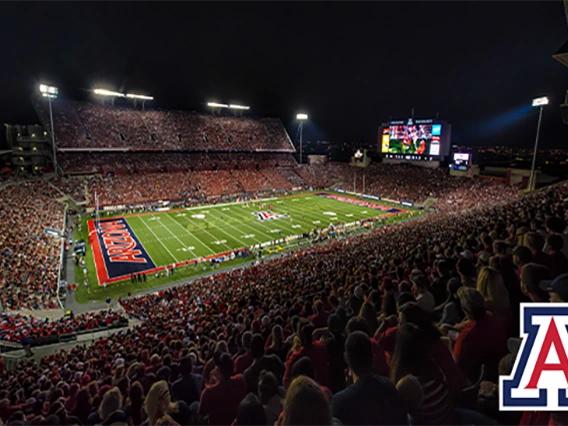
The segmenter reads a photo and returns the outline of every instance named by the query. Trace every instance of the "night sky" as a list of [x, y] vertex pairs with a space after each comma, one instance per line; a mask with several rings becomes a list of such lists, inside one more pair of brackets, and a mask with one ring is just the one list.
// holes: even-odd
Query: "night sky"
[[500, 145], [530, 146], [534, 141], [538, 112], [527, 107], [533, 97], [548, 95], [552, 104], [545, 110], [542, 133], [543, 146], [567, 146], [568, 126], [562, 124], [559, 106], [568, 87], [568, 69], [551, 56], [568, 37], [568, 28], [562, 2], [373, 2], [351, 3], [343, 2], [161, 3], [1, 3], [0, 39], [3, 49], [0, 84], [0, 121], [10, 123], [37, 123], [30, 99], [40, 81], [60, 87], [60, 96], [83, 100], [94, 87], [155, 96], [155, 107], [204, 111], [206, 100], [247, 104], [255, 116], [280, 116], [295, 139], [294, 117], [297, 112], [307, 112], [311, 118], [305, 127], [305, 137], [358, 144], [376, 142], [378, 125], [386, 120], [408, 118], [414, 106], [416, 119], [438, 116], [453, 123], [453, 143], [471, 145]]

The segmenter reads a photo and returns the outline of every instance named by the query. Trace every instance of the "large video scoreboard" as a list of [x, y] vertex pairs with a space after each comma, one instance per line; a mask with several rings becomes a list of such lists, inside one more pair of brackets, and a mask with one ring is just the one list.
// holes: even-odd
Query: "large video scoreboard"
[[449, 154], [450, 141], [451, 137], [451, 125], [444, 121], [429, 119], [415, 120], [411, 118], [407, 121], [392, 121], [388, 123], [384, 123], [379, 129], [379, 148], [384, 157], [389, 159], [408, 160], [438, 161]]

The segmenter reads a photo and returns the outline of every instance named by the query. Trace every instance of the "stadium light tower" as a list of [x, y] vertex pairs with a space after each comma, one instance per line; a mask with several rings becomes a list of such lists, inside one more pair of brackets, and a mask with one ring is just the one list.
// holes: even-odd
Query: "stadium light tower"
[[308, 119], [308, 115], [304, 113], [300, 113], [298, 114], [297, 114], [296, 118], [299, 122], [299, 129], [298, 129], [300, 136], [300, 165], [302, 164], [303, 150], [303, 143], [302, 139], [303, 133], [303, 123]]
[[53, 118], [52, 107], [52, 99], [56, 99], [58, 94], [58, 88], [56, 87], [43, 84], [40, 84], [39, 89], [42, 96], [48, 99], [50, 118], [52, 145], [53, 161], [56, 178], [58, 178], [58, 169], [56, 152], [55, 133]]
[[534, 148], [531, 170], [529, 184], [529, 190], [534, 190], [536, 185], [535, 172], [535, 167], [538, 145], [540, 129], [543, 111], [544, 106], [548, 105], [549, 101], [547, 97], [534, 98], [531, 106], [535, 107], [539, 107], [539, 117], [537, 126], [537, 130]]

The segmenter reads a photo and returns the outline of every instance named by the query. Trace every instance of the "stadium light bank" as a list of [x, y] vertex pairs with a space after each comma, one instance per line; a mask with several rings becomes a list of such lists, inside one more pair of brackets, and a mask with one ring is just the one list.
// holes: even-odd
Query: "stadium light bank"
[[48, 99], [50, 118], [50, 130], [52, 142], [52, 148], [53, 162], [55, 174], [57, 178], [59, 178], [58, 169], [56, 150], [55, 136], [55, 132], [53, 118], [52, 103], [52, 99], [56, 99], [58, 95], [58, 88], [54, 86], [50, 86], [45, 84], [40, 84], [39, 89], [42, 96]]
[[533, 99], [532, 104], [533, 107], [539, 107], [539, 117], [537, 126], [537, 130], [534, 148], [533, 155], [529, 184], [529, 190], [531, 191], [535, 189], [536, 185], [536, 180], [534, 175], [537, 152], [542, 116], [544, 106], [548, 105], [549, 101], [548, 97], [541, 97]]
[[304, 121], [308, 120], [308, 115], [305, 113], [297, 113], [296, 118], [299, 122], [299, 126], [298, 130], [299, 134], [300, 150], [300, 164], [302, 164], [303, 148], [303, 125]]
[[207, 105], [208, 107], [215, 108], [229, 108], [229, 106], [228, 104], [224, 104], [213, 102], [208, 102]]
[[127, 96], [122, 93], [116, 92], [104, 89], [94, 89], [94, 94], [101, 96], [117, 97], [121, 97], [123, 98]]

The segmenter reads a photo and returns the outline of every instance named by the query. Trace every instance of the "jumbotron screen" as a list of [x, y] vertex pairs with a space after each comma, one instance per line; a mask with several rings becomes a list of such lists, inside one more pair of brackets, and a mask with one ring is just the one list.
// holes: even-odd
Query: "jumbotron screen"
[[440, 143], [442, 128], [442, 124], [420, 124], [418, 125], [393, 125], [386, 129], [388, 132], [383, 132], [382, 149], [382, 153], [411, 154], [438, 156], [440, 152]]
[[387, 158], [404, 159], [436, 159], [442, 156], [447, 155], [449, 146], [448, 142], [451, 126], [444, 122], [433, 122], [433, 120], [415, 120], [409, 119], [407, 122], [397, 121], [386, 123], [382, 126], [382, 133], [380, 136], [381, 151]]

